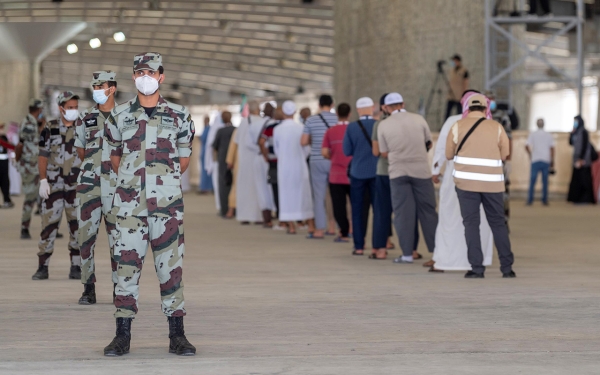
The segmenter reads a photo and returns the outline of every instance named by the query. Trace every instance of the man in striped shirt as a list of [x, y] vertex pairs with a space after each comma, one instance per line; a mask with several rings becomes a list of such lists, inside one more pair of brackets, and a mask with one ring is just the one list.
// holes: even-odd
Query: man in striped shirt
[[325, 203], [327, 191], [329, 171], [331, 166], [331, 162], [322, 156], [321, 151], [324, 136], [328, 129], [337, 124], [338, 118], [336, 114], [330, 113], [333, 106], [333, 98], [329, 95], [321, 95], [319, 99], [319, 113], [307, 119], [301, 141], [302, 146], [311, 145], [310, 162], [310, 171], [312, 188], [316, 230], [308, 236], [311, 238], [323, 238], [327, 224], [327, 217]]

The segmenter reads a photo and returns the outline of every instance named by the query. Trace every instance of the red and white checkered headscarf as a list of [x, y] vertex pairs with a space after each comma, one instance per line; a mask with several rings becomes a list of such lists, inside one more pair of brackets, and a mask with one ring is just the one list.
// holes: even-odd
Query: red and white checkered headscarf
[[[469, 92], [465, 93], [460, 102], [462, 107], [462, 117], [465, 118], [469, 113], [469, 109], [468, 104], [469, 98], [473, 96], [474, 95], [484, 95], [477, 92], [471, 91]], [[491, 115], [490, 105], [491, 101], [486, 95], [487, 105], [486, 114], [486, 118], [491, 119], [492, 119], [492, 113]]]

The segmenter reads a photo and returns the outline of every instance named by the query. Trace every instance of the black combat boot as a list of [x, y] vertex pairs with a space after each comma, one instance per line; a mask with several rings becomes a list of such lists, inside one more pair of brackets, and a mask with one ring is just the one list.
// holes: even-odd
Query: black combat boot
[[184, 333], [183, 317], [168, 317], [169, 327], [169, 339], [170, 337], [169, 353], [174, 353], [178, 355], [185, 356], [192, 356], [196, 354], [196, 349], [187, 339]]
[[48, 270], [48, 266], [40, 265], [38, 269], [34, 275], [32, 276], [32, 280], [43, 280], [48, 279], [49, 275]]
[[81, 305], [91, 305], [96, 303], [95, 283], [90, 283], [92, 284], [84, 284], [84, 291], [78, 303]]
[[31, 239], [31, 236], [29, 232], [29, 229], [25, 228], [22, 228], [21, 230], [21, 234], [20, 238], [23, 239]]
[[121, 356], [125, 354], [129, 353], [130, 348], [131, 334], [131, 323], [134, 318], [116, 318], [116, 335], [109, 345], [104, 348], [104, 356]]
[[81, 278], [81, 268], [82, 267], [73, 265], [70, 267], [69, 278], [70, 279], [75, 279], [80, 280]]

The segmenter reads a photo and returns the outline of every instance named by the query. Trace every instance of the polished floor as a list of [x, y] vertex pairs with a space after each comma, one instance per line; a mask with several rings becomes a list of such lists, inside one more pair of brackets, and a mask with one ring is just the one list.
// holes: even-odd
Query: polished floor
[[[301, 234], [293, 236], [255, 226], [244, 226], [216, 217], [212, 197], [189, 194], [185, 197], [186, 253], [184, 269], [187, 337], [199, 348], [197, 356], [181, 358], [168, 354], [167, 322], [160, 310], [158, 283], [149, 262], [142, 277], [140, 312], [133, 325], [132, 353], [122, 358], [104, 358], [101, 351], [114, 335], [106, 237], [102, 234], [98, 249], [99, 303], [91, 307], [76, 304], [82, 289], [80, 282], [67, 279], [68, 265], [67, 239], [57, 240], [55, 254], [50, 265], [50, 280], [31, 281], [37, 265], [37, 240], [23, 241], [19, 239], [20, 208], [0, 211], [0, 374], [421, 374], [600, 374], [600, 208], [555, 202], [549, 207], [525, 207], [521, 201], [513, 201], [512, 236], [518, 279], [502, 279], [495, 259], [484, 280], [465, 280], [462, 273], [431, 274], [419, 265], [401, 265], [351, 256], [350, 244], [336, 244], [328, 240], [306, 240]], [[33, 222], [32, 234], [40, 232], [39, 216]], [[399, 249], [389, 255], [398, 256]]]

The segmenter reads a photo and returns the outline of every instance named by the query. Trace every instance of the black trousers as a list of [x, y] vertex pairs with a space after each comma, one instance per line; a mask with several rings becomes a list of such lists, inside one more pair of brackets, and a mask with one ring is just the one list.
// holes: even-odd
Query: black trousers
[[485, 267], [483, 264], [483, 255], [480, 236], [480, 206], [483, 205], [487, 220], [491, 228], [495, 244], [497, 249], [500, 262], [500, 269], [502, 273], [506, 273], [511, 272], [514, 259], [504, 214], [504, 208], [503, 193], [483, 193], [467, 191], [456, 188], [457, 193], [465, 230], [465, 234], [468, 251], [468, 259], [472, 267], [472, 271], [476, 273], [485, 273]]
[[332, 202], [334, 217], [340, 229], [341, 235], [343, 237], [348, 237], [349, 233], [349, 222], [347, 212], [347, 203], [350, 196], [350, 185], [342, 184], [333, 184], [329, 184]]
[[223, 163], [219, 162], [219, 171], [218, 169], [219, 177], [219, 198], [221, 207], [220, 212], [221, 216], [226, 216], [229, 208], [228, 203], [229, 205], [229, 195], [231, 191], [231, 185], [227, 185], [226, 180], [227, 182], [226, 175], [228, 171], [227, 165], [224, 161]]
[[460, 102], [458, 101], [449, 100], [447, 103], [446, 119], [452, 116], [452, 112], [455, 107], [456, 107], [457, 114], [462, 114], [462, 106]]
[[[542, 9], [543, 15], [545, 15], [551, 12], [550, 7], [550, 0], [539, 0]], [[530, 12], [530, 14], [537, 14], [537, 6], [538, 0], [529, 0]]]
[[10, 194], [10, 190], [9, 167], [9, 160], [0, 160], [0, 186], [3, 196], [5, 204], [11, 202]]

